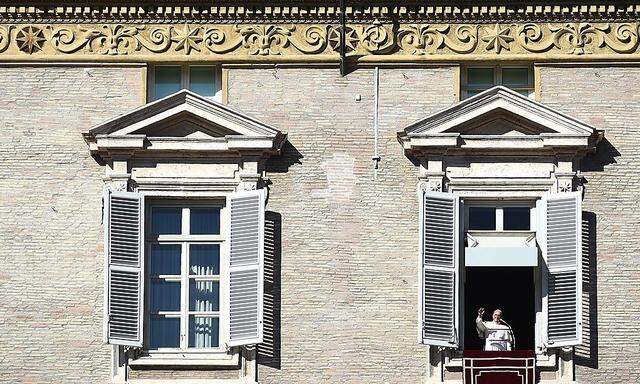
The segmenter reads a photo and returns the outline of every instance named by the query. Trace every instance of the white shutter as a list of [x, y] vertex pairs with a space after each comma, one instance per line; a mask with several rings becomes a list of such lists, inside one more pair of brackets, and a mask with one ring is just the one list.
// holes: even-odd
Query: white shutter
[[105, 244], [105, 336], [108, 344], [134, 346], [142, 347], [143, 337], [143, 295], [144, 265], [143, 234], [144, 199], [141, 194], [130, 192], [106, 192], [104, 202]]
[[541, 245], [548, 272], [547, 276], [546, 321], [546, 338], [548, 347], [572, 346], [580, 344], [582, 340], [581, 319], [582, 302], [581, 283], [582, 252], [581, 245], [581, 192], [576, 192], [553, 194], [543, 199], [541, 206], [543, 210], [541, 214], [545, 239]]
[[227, 345], [232, 346], [261, 343], [263, 336], [263, 303], [264, 231], [265, 195], [264, 190], [235, 193], [230, 198], [230, 246], [229, 269], [229, 336]]
[[421, 339], [424, 344], [448, 347], [458, 347], [459, 342], [457, 324], [459, 317], [458, 287], [459, 283], [458, 269], [459, 265], [459, 198], [450, 193], [432, 192], [421, 191], [420, 217], [421, 247], [421, 298], [420, 319]]

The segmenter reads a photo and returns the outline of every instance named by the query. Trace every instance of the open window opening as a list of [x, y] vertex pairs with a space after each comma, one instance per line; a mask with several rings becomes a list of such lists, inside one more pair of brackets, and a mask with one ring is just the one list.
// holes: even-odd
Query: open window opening
[[501, 309], [503, 318], [511, 327], [515, 338], [513, 350], [535, 350], [535, 275], [536, 269], [532, 267], [466, 267], [465, 272], [465, 282], [464, 286], [465, 298], [464, 306], [467, 320], [464, 326], [464, 350], [483, 350], [485, 342], [476, 332], [475, 319], [478, 308], [485, 307], [484, 321], [491, 321], [492, 312], [497, 309]]
[[492, 314], [497, 309], [501, 310], [503, 323], [498, 324], [510, 326], [511, 338], [516, 340], [509, 347], [513, 349], [535, 350], [535, 337], [536, 321], [535, 308], [540, 306], [535, 302], [541, 298], [536, 292], [542, 288], [534, 283], [538, 264], [538, 249], [535, 241], [536, 219], [537, 213], [534, 201], [491, 201], [483, 202], [465, 201], [464, 218], [465, 242], [463, 282], [465, 321], [462, 325], [464, 334], [464, 350], [483, 350], [485, 346], [485, 338], [477, 333], [475, 321], [480, 307], [486, 309], [482, 320], [493, 324]]

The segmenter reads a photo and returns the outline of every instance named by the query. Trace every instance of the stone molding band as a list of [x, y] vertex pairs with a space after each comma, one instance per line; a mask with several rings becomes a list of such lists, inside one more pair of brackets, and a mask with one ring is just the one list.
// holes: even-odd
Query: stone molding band
[[[241, 23], [245, 24], [260, 23], [330, 23], [339, 21], [341, 10], [339, 1], [322, 2], [298, 1], [277, 2], [259, 1], [244, 2], [195, 0], [191, 2], [139, 0], [134, 2], [123, 0], [68, 1], [64, 2], [47, 0], [20, 0], [0, 5], [0, 23], [62, 23], [66, 22], [85, 23], [105, 22], [110, 23]], [[346, 1], [344, 12], [348, 22], [369, 22], [375, 19], [403, 23], [422, 22], [436, 23], [505, 22], [633, 21], [640, 17], [640, 3], [630, 2], [616, 4], [605, 0], [570, 2], [559, 0], [534, 3], [528, 1], [497, 1], [459, 2], [433, 1], [427, 4], [423, 1], [404, 1], [400, 6], [392, 2], [364, 2]]]
[[[341, 27], [337, 24], [186, 24], [0, 24], [0, 61], [163, 61], [280, 62], [293, 61], [334, 62], [339, 59]], [[571, 23], [428, 24], [424, 23], [397, 24], [375, 21], [370, 23], [345, 25], [345, 49], [347, 57], [354, 61], [400, 61], [415, 62], [445, 60], [538, 60], [615, 59], [634, 60], [640, 57], [640, 22], [596, 23], [579, 22]]]

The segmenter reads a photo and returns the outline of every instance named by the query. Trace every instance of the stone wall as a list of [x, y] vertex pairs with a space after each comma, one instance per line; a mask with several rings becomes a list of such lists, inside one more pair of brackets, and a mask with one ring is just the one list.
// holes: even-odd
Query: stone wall
[[640, 359], [640, 333], [637, 329], [640, 311], [640, 244], [636, 238], [640, 221], [640, 180], [637, 176], [640, 159], [640, 95], [637, 88], [640, 83], [640, 68], [624, 66], [545, 66], [540, 69], [540, 96], [543, 103], [604, 130], [605, 139], [598, 148], [598, 153], [583, 160], [582, 169], [586, 178], [584, 208], [594, 230], [591, 260], [585, 261], [585, 272], [591, 271], [584, 287], [586, 300], [584, 344], [578, 349], [576, 373], [577, 381], [587, 383], [640, 383], [640, 371], [634, 368]]
[[310, 70], [306, 68], [232, 69], [229, 74], [229, 104], [288, 133], [290, 142], [281, 158], [271, 161], [267, 174], [271, 182], [268, 209], [281, 223], [281, 254], [275, 264], [280, 266], [279, 292], [268, 292], [276, 301], [276, 346], [268, 349], [273, 356], [259, 357], [259, 379], [265, 383], [365, 383], [374, 382], [397, 383], [420, 382], [427, 371], [427, 349], [418, 343], [417, 313], [418, 303], [418, 246], [417, 169], [404, 155], [396, 135], [406, 124], [452, 104], [456, 101], [456, 67], [380, 69], [379, 152], [382, 159], [376, 181], [373, 168], [374, 69], [360, 69], [342, 78], [336, 68]]
[[0, 378], [0, 382], [21, 383], [93, 383], [108, 382], [110, 366], [110, 348], [103, 343], [102, 330], [103, 255], [101, 215], [102, 177], [105, 171], [89, 154], [81, 132], [96, 124], [140, 105], [144, 101], [143, 67], [90, 67], [60, 66], [8, 67], [0, 67], [0, 189]]
[[[457, 67], [386, 68], [380, 69], [379, 152], [382, 160], [375, 180], [373, 171], [374, 69], [360, 69], [342, 78], [336, 68], [229, 68], [229, 104], [290, 134], [283, 156], [268, 162], [269, 191], [267, 222], [274, 249], [267, 254], [266, 344], [260, 348], [259, 378], [263, 383], [420, 382], [428, 370], [427, 350], [417, 342], [418, 266], [417, 168], [404, 155], [395, 134], [408, 123], [456, 102]], [[100, 196], [104, 169], [90, 157], [80, 132], [117, 114], [129, 111], [144, 101], [143, 67], [0, 66], [0, 126], [2, 130], [0, 154], [0, 382], [95, 383], [109, 381], [110, 349], [102, 343], [103, 262]], [[640, 307], [640, 268], [636, 262], [640, 245], [633, 239], [640, 219], [640, 186], [635, 175], [640, 155], [640, 96], [634, 87], [640, 83], [640, 68], [621, 66], [541, 66], [540, 71], [540, 101], [605, 130], [606, 142], [581, 165], [587, 181], [584, 208], [595, 231], [594, 257], [586, 262], [585, 271], [593, 271], [584, 287], [590, 312], [585, 314], [585, 342], [576, 355], [578, 381], [589, 383], [640, 383], [640, 374], [632, 368], [640, 357], [640, 335], [636, 329]], [[191, 374], [137, 372], [136, 377], [183, 377]], [[215, 377], [236, 377], [236, 372], [226, 370]]]

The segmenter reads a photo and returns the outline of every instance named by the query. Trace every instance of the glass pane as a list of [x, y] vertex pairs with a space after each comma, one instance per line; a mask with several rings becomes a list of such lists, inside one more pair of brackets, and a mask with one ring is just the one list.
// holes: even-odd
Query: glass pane
[[469, 90], [466, 92], [466, 96], [469, 97], [471, 97], [476, 95], [482, 92], [482, 90]]
[[205, 317], [189, 316], [189, 347], [194, 348], [210, 348], [219, 346], [219, 318], [215, 317]]
[[494, 85], [494, 68], [467, 68], [467, 82], [469, 86], [483, 86], [490, 87]]
[[219, 281], [206, 281], [190, 279], [189, 284], [189, 310], [192, 311], [206, 312], [217, 311], [219, 310]]
[[504, 230], [530, 230], [530, 207], [504, 207], [503, 210], [503, 226]]
[[169, 318], [156, 316], [152, 316], [150, 320], [150, 338], [149, 345], [150, 349], [167, 348], [180, 348], [180, 318]]
[[153, 276], [164, 275], [181, 275], [181, 246], [178, 244], [153, 244], [151, 247], [151, 255], [150, 259], [151, 263], [151, 273]]
[[181, 89], [181, 66], [159, 66], [155, 68], [155, 81], [154, 88], [155, 98], [158, 99], [162, 98], [178, 91]]
[[152, 210], [152, 233], [157, 235], [162, 234], [181, 234], [182, 213], [182, 209], [178, 207], [154, 207]]
[[469, 207], [469, 230], [496, 230], [496, 207]]
[[151, 285], [151, 307], [152, 312], [163, 311], [180, 311], [180, 282], [169, 282], [162, 280], [153, 279]]
[[220, 248], [219, 244], [190, 244], [189, 269], [189, 274], [196, 275], [220, 275]]
[[216, 207], [209, 207], [207, 208], [191, 208], [190, 215], [190, 234], [220, 234], [220, 208]]
[[529, 82], [528, 79], [529, 79], [528, 75], [529, 69], [527, 68], [504, 68], [502, 71], [502, 84], [506, 86], [527, 86]]
[[215, 96], [215, 67], [202, 67], [199, 66], [195, 67], [190, 67], [190, 78], [189, 89], [194, 92], [202, 96], [209, 97]]

